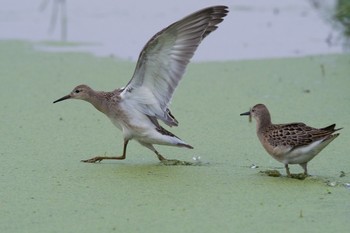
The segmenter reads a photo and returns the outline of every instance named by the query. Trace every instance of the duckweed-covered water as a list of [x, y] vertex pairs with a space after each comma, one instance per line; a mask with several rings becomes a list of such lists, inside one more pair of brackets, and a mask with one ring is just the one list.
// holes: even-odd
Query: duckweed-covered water
[[[126, 161], [105, 161], [99, 164], [84, 164], [79, 161], [97, 155], [119, 155], [122, 151], [122, 134], [100, 113], [87, 103], [80, 101], [68, 101], [53, 105], [52, 101], [68, 93], [76, 85], [84, 83], [98, 90], [109, 90], [126, 85], [133, 72], [135, 63], [109, 58], [97, 58], [91, 55], [75, 53], [46, 53], [33, 50], [30, 44], [17, 41], [0, 41], [0, 47], [1, 155], [0, 172], [0, 232], [217, 232], [347, 232], [350, 226], [350, 189], [345, 186], [350, 182], [349, 130], [350, 108], [350, 55], [333, 55], [286, 59], [190, 64], [184, 78], [175, 94], [171, 108], [181, 125], [170, 130], [196, 148], [192, 150], [160, 146], [158, 150], [169, 158], [181, 159], [191, 161], [193, 157], [202, 161], [199, 166], [162, 166], [152, 152], [134, 142], [130, 142]], [[312, 176], [302, 180], [286, 178], [283, 166], [272, 158], [264, 151], [255, 135], [255, 124], [238, 115], [257, 103], [264, 103], [269, 107], [274, 123], [302, 121], [315, 127], [323, 127], [332, 123], [344, 128], [338, 138], [308, 164], [309, 172]], [[259, 171], [278, 170], [282, 177], [270, 177]], [[299, 173], [303, 170], [296, 164], [290, 168], [293, 173]]]

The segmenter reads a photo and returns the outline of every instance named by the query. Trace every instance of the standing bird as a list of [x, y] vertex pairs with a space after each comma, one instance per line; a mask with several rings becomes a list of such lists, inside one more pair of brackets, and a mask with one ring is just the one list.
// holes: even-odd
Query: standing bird
[[249, 111], [239, 115], [247, 115], [256, 119], [257, 125], [257, 135], [261, 143], [267, 152], [276, 160], [284, 164], [288, 176], [291, 177], [291, 174], [289, 170], [288, 164], [299, 164], [304, 170], [304, 175], [307, 176], [307, 163], [311, 160], [340, 134], [332, 134], [342, 128], [335, 129], [336, 124], [333, 124], [324, 128], [318, 129], [308, 126], [303, 123], [276, 124], [272, 124], [270, 114], [266, 106], [262, 104], [257, 104]]
[[122, 131], [124, 139], [123, 155], [116, 157], [99, 156], [86, 160], [82, 160], [82, 162], [94, 163], [106, 159], [122, 160], [126, 158], [126, 151], [128, 143], [131, 139], [134, 139], [144, 146], [153, 151], [161, 162], [167, 165], [172, 165], [181, 164], [186, 165], [192, 163], [176, 160], [168, 160], [164, 157], [154, 148], [153, 144], [184, 147], [192, 149], [193, 147], [162, 127], [157, 120], [160, 120], [170, 127], [174, 126], [178, 126], [178, 122], [171, 113], [168, 106], [172, 98], [174, 92], [198, 46], [205, 37], [217, 29], [217, 25], [222, 22], [228, 11], [228, 7], [224, 6], [213, 6], [198, 11], [170, 25], [153, 36], [144, 47], [139, 56], [133, 76], [129, 82], [125, 87], [117, 89], [111, 92], [95, 91], [87, 85], [80, 85], [74, 88], [71, 93], [53, 102], [54, 103], [68, 99], [80, 99], [89, 102], [98, 110], [107, 115], [115, 126]]

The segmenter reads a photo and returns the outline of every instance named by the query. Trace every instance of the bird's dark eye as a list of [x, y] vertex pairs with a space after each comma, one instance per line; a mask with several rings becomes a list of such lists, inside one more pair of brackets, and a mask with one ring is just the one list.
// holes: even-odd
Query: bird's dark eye
[[75, 89], [75, 93], [79, 93], [81, 91], [77, 89], [76, 91]]

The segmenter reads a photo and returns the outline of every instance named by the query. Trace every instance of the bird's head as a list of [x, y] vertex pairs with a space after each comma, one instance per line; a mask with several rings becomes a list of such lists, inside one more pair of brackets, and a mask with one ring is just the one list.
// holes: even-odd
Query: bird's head
[[55, 103], [68, 99], [75, 99], [88, 100], [89, 97], [92, 91], [92, 90], [89, 86], [85, 85], [79, 85], [73, 89], [71, 93], [53, 102], [54, 103]]
[[249, 117], [250, 122], [252, 117], [258, 122], [259, 122], [263, 119], [269, 120], [270, 122], [270, 116], [269, 112], [267, 108], [264, 104], [257, 104], [247, 112], [239, 114], [241, 115], [239, 116], [243, 116], [245, 115], [249, 116]]

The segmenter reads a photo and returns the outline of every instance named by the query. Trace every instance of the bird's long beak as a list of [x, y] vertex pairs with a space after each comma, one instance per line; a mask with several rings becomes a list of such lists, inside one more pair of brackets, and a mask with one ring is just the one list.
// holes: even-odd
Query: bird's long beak
[[[247, 112], [239, 114], [241, 115], [239, 116], [242, 116], [246, 115], [250, 116], [250, 111]], [[56, 102], [56, 101], [55, 100], [55, 102]]]
[[240, 116], [245, 116], [245, 115], [249, 116], [249, 122], [252, 122], [251, 109], [247, 112], [241, 113]]
[[67, 95], [53, 102], [54, 103], [56, 103], [64, 100], [72, 98], [71, 97], [70, 93], [69, 95]]

